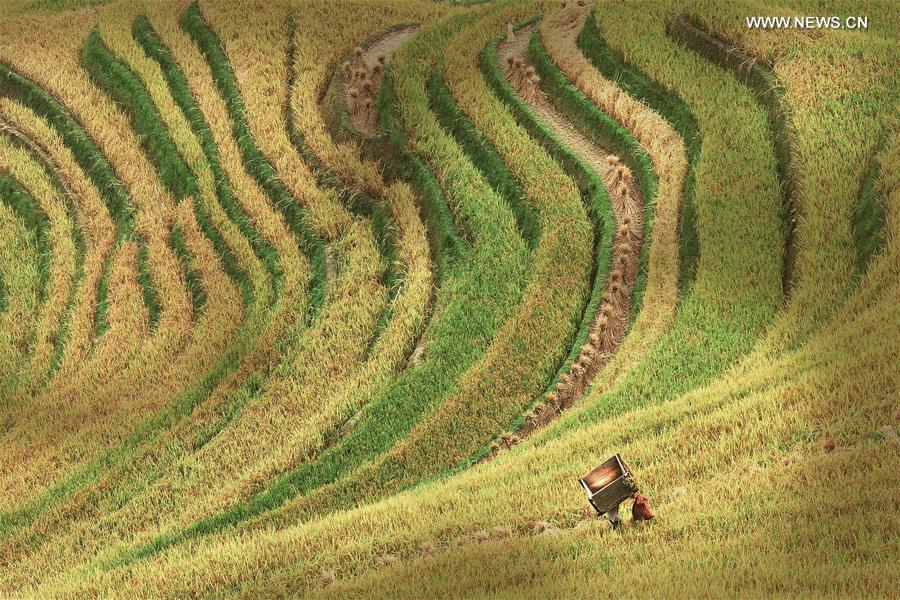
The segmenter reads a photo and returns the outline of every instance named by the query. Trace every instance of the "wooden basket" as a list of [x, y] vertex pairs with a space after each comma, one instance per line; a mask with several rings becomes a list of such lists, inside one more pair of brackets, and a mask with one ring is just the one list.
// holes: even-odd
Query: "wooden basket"
[[620, 503], [634, 495], [638, 491], [632, 479], [632, 472], [617, 453], [606, 461], [583, 476], [580, 481], [588, 496], [588, 500], [598, 513], [602, 515], [617, 507]]

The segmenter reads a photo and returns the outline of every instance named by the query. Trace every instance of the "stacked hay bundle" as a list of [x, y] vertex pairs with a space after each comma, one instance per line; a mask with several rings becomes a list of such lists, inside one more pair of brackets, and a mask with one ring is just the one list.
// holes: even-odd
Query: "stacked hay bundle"
[[348, 109], [351, 116], [367, 125], [374, 125], [377, 115], [375, 108], [377, 95], [383, 78], [386, 59], [385, 55], [378, 55], [373, 65], [367, 64], [363, 48], [355, 47], [353, 60], [344, 62], [341, 69], [345, 85]]
[[504, 65], [504, 71], [507, 79], [511, 85], [527, 104], [540, 104], [545, 102], [547, 98], [546, 95], [540, 87], [540, 78], [533, 66], [528, 65], [517, 56], [509, 55], [505, 58]]
[[[545, 394], [545, 401], [539, 402], [525, 415], [525, 424], [515, 433], [505, 433], [490, 447], [493, 453], [509, 448], [552, 420], [576, 401], [586, 390], [595, 376], [610, 360], [627, 331], [631, 310], [631, 295], [636, 281], [642, 238], [642, 205], [634, 190], [633, 174], [615, 155], [607, 155], [604, 169], [597, 169], [609, 193], [613, 209], [619, 223], [613, 238], [613, 261], [598, 311], [591, 326], [587, 342], [581, 348], [568, 373], [561, 375], [554, 390]], [[528, 73], [514, 56], [508, 56], [505, 63], [507, 76], [513, 86], [521, 86]]]

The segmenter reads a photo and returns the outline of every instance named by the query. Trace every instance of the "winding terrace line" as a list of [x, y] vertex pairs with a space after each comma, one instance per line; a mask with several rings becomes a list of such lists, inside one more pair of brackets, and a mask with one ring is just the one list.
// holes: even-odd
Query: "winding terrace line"
[[[397, 256], [399, 244], [393, 225], [398, 226], [385, 197], [375, 199], [365, 188], [347, 180], [345, 176], [335, 170], [334, 165], [327, 166], [307, 142], [306, 134], [298, 124], [292, 99], [297, 83], [297, 28], [295, 14], [288, 18], [287, 30], [288, 46], [286, 68], [288, 79], [283, 109], [289, 139], [308, 167], [322, 189], [333, 189], [338, 193], [342, 203], [355, 215], [371, 222], [384, 270], [379, 282], [389, 290], [388, 305], [380, 316], [374, 333], [369, 341], [365, 354], [367, 361], [393, 314], [394, 304], [403, 285], [403, 275], [397, 268]], [[327, 89], [318, 95], [317, 108], [321, 109]], [[339, 73], [332, 73], [332, 79], [339, 77]], [[333, 261], [333, 254], [325, 257]]]
[[[106, 157], [98, 147], [96, 141], [58, 98], [29, 78], [0, 62], [0, 95], [25, 105], [37, 115], [46, 119], [50, 125], [59, 135], [63, 143], [71, 152], [77, 164], [98, 190], [116, 226], [116, 247], [122, 242], [134, 241], [139, 245], [138, 278], [144, 303], [150, 311], [152, 324], [158, 316], [158, 291], [151, 280], [146, 248], [147, 240], [134, 231], [135, 215], [125, 186]], [[107, 313], [107, 295], [113, 263], [112, 251], [106, 259], [100, 286], [97, 310], [95, 315], [96, 337], [100, 337], [108, 328]]]
[[[71, 317], [79, 291], [82, 287], [84, 275], [85, 237], [90, 235], [79, 206], [77, 196], [62, 176], [58, 167], [43, 147], [30, 138], [13, 124], [0, 117], [0, 138], [5, 136], [11, 143], [25, 151], [45, 173], [55, 190], [63, 200], [66, 212], [70, 219], [71, 230], [76, 254], [73, 279], [55, 338], [50, 368], [46, 375], [47, 383], [51, 380], [61, 365], [64, 348], [67, 344]], [[36, 390], [32, 390], [29, 396], [33, 397]]]
[[790, 111], [784, 100], [786, 90], [770, 66], [752, 56], [745, 50], [709, 31], [698, 20], [687, 15], [681, 15], [670, 24], [667, 31], [668, 35], [699, 55], [731, 73], [734, 77], [748, 88], [759, 105], [765, 110], [768, 120], [768, 127], [775, 153], [784, 211], [785, 241], [782, 270], [782, 290], [785, 297], [789, 295], [793, 279], [797, 253], [796, 232], [798, 205], [797, 175], [792, 150], [795, 135]]
[[[341, 99], [352, 128], [347, 128], [351, 135], [357, 138], [374, 138], [385, 133], [379, 130], [379, 116], [378, 99], [381, 94], [386, 75], [385, 71], [394, 53], [410, 39], [421, 27], [417, 24], [409, 24], [387, 30], [353, 51], [354, 57], [343, 63], [335, 73], [335, 79], [340, 82]], [[423, 327], [416, 344], [407, 361], [407, 366], [416, 366], [424, 359], [425, 349], [422, 339], [428, 327]], [[428, 172], [442, 196], [446, 199], [446, 191], [441, 183], [424, 163], [420, 163]], [[430, 250], [437, 264], [442, 253], [440, 247], [434, 246]], [[433, 288], [428, 303], [433, 308], [436, 298], [436, 293]], [[364, 98], [358, 95], [363, 88], [369, 95]], [[433, 310], [429, 309], [426, 319], [426, 324], [430, 320]], [[355, 422], [358, 414], [348, 422], [352, 426]], [[367, 88], [362, 85], [365, 80], [371, 85]], [[407, 160], [415, 161], [411, 154]], [[420, 195], [425, 196], [426, 192], [422, 191]]]
[[[446, 199], [446, 193], [431, 167], [408, 149], [393, 108], [395, 101], [394, 83], [388, 68], [391, 56], [419, 30], [420, 24], [396, 26], [372, 37], [366, 42], [346, 54], [344, 62], [335, 69], [330, 83], [319, 96], [319, 106], [330, 105], [330, 110], [324, 110], [333, 137], [343, 139], [348, 136], [356, 141], [363, 141], [367, 155], [376, 157], [382, 163], [389, 178], [404, 180], [415, 188], [420, 199], [419, 209], [427, 225], [429, 242], [436, 266], [436, 277], [439, 282], [447, 272], [452, 263], [463, 254], [470, 243]], [[358, 94], [360, 88], [368, 94], [369, 107]], [[370, 83], [368, 88], [363, 87], [363, 81], [368, 76]], [[351, 90], [357, 94], [357, 98], [351, 98]], [[364, 130], [358, 129], [362, 121]]]
[[[609, 46], [598, 28], [596, 11], [592, 9], [583, 19], [575, 24], [575, 40], [568, 42], [569, 36], [563, 35], [561, 39], [571, 44], [571, 51], [605, 79], [616, 83], [617, 88], [656, 113], [680, 140], [670, 142], [684, 148], [677, 153], [683, 154], [687, 162], [680, 186], [680, 214], [676, 220], [677, 228], [679, 286], [683, 296], [694, 282], [700, 253], [694, 195], [697, 166], [702, 145], [702, 139], [696, 117], [678, 94], [647, 75], [634, 64], [627, 61], [623, 55]], [[662, 129], [640, 135], [634, 126], [630, 130], [639, 141], [651, 146], [655, 140], [666, 146], [668, 136], [659, 133]], [[669, 166], [666, 173], [659, 172], [661, 190], [665, 187], [667, 177], [672, 177], [680, 168]], [[571, 77], [578, 60], [566, 67], [560, 55], [553, 58]], [[670, 155], [654, 159], [655, 168], [664, 169], [663, 165], [672, 162]], [[610, 93], [609, 103], [615, 108], [615, 97]], [[659, 194], [655, 202], [662, 205], [665, 201]], [[661, 207], [657, 207], [657, 213], [661, 214]], [[573, 81], [578, 87], [578, 80]]]
[[[279, 506], [289, 498], [283, 496], [284, 491], [277, 486], [285, 478], [283, 473], [274, 483], [251, 498], [249, 503], [243, 502], [205, 518], [194, 521], [188, 526], [166, 535], [162, 535], [150, 542], [142, 544], [115, 556], [102, 567], [111, 569], [145, 559], [179, 543], [216, 532], [228, 526], [252, 517], [264, 511]], [[386, 65], [393, 52], [412, 36], [419, 26], [415, 25], [389, 31], [380, 36], [357, 57], [370, 66], [368, 72], [372, 72], [371, 66], [377, 64]], [[302, 142], [302, 136], [296, 128], [293, 112], [288, 101], [285, 114], [292, 140], [301, 154], [309, 159], [314, 171], [323, 181], [329, 177], [326, 167], [317, 161], [311, 151]], [[348, 427], [346, 421], [342, 426], [325, 437], [326, 442], [322, 448], [331, 447], [346, 433]], [[353, 121], [354, 133], [372, 137], [377, 136], [377, 109], [373, 108], [375, 116], [369, 129], [361, 132], [359, 122]], [[288, 72], [294, 74], [293, 34], [290, 34], [291, 48], [288, 54]], [[378, 85], [372, 87], [373, 97], [377, 98], [383, 77], [378, 77]], [[350, 187], [338, 182], [337, 189], [345, 193], [350, 191]], [[409, 360], [404, 362], [413, 362], [421, 346], [417, 346]], [[361, 411], [349, 420], [351, 425], [360, 417]], [[293, 74], [289, 81], [288, 90], [294, 89]], [[342, 92], [346, 92], [346, 80], [342, 77]]]
[[[335, 81], [340, 81], [340, 94], [352, 127], [347, 130], [355, 138], [376, 138], [379, 134], [379, 112], [377, 103], [385, 77], [385, 70], [394, 53], [412, 37], [421, 27], [417, 24], [410, 24], [386, 30], [361, 46], [356, 47], [353, 52], [354, 57], [343, 63], [334, 73]], [[435, 291], [433, 287], [429, 295], [425, 322], [405, 363], [407, 367], [415, 366], [423, 360], [425, 349], [421, 339], [425, 334], [435, 300]], [[379, 324], [379, 331], [371, 340], [367, 355], [377, 343], [377, 338], [393, 310], [393, 303], [402, 285], [395, 281], [389, 282], [391, 289], [391, 306]], [[369, 82], [368, 95], [365, 99], [358, 96], [354, 99], [350, 96], [351, 90], [359, 90], [364, 79]], [[361, 415], [360, 410], [345, 423], [336, 435], [340, 436], [353, 426]], [[355, 196], [368, 197], [363, 189], [355, 189]], [[392, 272], [390, 276], [396, 280], [402, 279], [401, 275]], [[319, 98], [319, 106], [326, 100], [324, 92]], [[437, 260], [437, 251], [432, 247], [431, 254]], [[387, 257], [392, 263], [395, 259], [393, 254]], [[391, 244], [397, 244], [400, 240], [393, 240]], [[389, 264], [389, 269], [393, 272], [394, 266]], [[385, 215], [392, 220], [396, 217]]]
[[560, 376], [556, 385], [556, 391], [547, 393], [547, 404], [539, 404], [526, 417], [524, 425], [514, 434], [503, 434], [502, 443], [491, 446], [494, 452], [513, 445], [552, 420], [563, 410], [573, 405], [585, 392], [594, 378], [611, 359], [627, 332], [632, 311], [632, 298], [637, 276], [643, 229], [643, 198], [637, 183], [620, 159], [582, 133], [565, 115], [552, 106], [538, 86], [539, 79], [530, 65], [528, 46], [535, 25], [531, 24], [509, 33], [497, 50], [508, 81], [537, 117], [559, 140], [595, 171], [609, 192], [616, 228], [612, 249], [612, 264], [599, 309], [593, 318], [587, 343], [581, 349], [569, 372]]

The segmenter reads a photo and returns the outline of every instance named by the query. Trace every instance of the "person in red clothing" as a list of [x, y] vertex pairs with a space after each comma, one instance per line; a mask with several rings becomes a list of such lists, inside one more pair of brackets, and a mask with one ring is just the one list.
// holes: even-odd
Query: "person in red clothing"
[[634, 499], [634, 502], [632, 508], [632, 517], [634, 521], [639, 521], [650, 520], [654, 518], [654, 513], [647, 498], [641, 494], [637, 494]]
[[[632, 507], [632, 521], [647, 521], [653, 519], [655, 515], [651, 507], [648, 499], [637, 492], [634, 496], [634, 501]], [[606, 515], [611, 524], [614, 529], [618, 529], [621, 525], [621, 520], [619, 516], [619, 504], [612, 508]]]

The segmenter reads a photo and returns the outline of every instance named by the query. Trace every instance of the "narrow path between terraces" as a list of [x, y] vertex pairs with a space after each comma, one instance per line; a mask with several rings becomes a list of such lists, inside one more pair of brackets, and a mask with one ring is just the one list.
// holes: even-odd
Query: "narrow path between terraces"
[[583, 346], [569, 373], [559, 377], [555, 392], [548, 392], [545, 403], [540, 403], [526, 417], [525, 424], [515, 433], [502, 436], [503, 443], [493, 446], [494, 451], [514, 445], [555, 418], [560, 412], [573, 405], [585, 392], [593, 379], [610, 360], [627, 332], [632, 311], [632, 294], [636, 279], [643, 232], [643, 202], [640, 190], [629, 169], [615, 156], [582, 133], [567, 117], [554, 108], [539, 86], [539, 78], [529, 63], [528, 44], [535, 25], [529, 25], [509, 34], [498, 50], [507, 80], [534, 112], [536, 117], [598, 175], [608, 191], [616, 221], [616, 231], [613, 241], [613, 258], [600, 306], [592, 321], [588, 343]]
[[384, 68], [394, 52], [408, 40], [418, 29], [419, 25], [410, 25], [386, 32], [374, 40], [364, 48], [358, 46], [354, 51], [355, 57], [342, 65], [342, 78], [343, 90], [352, 124], [360, 133], [370, 136], [378, 135], [376, 100], [380, 90], [384, 72]]

